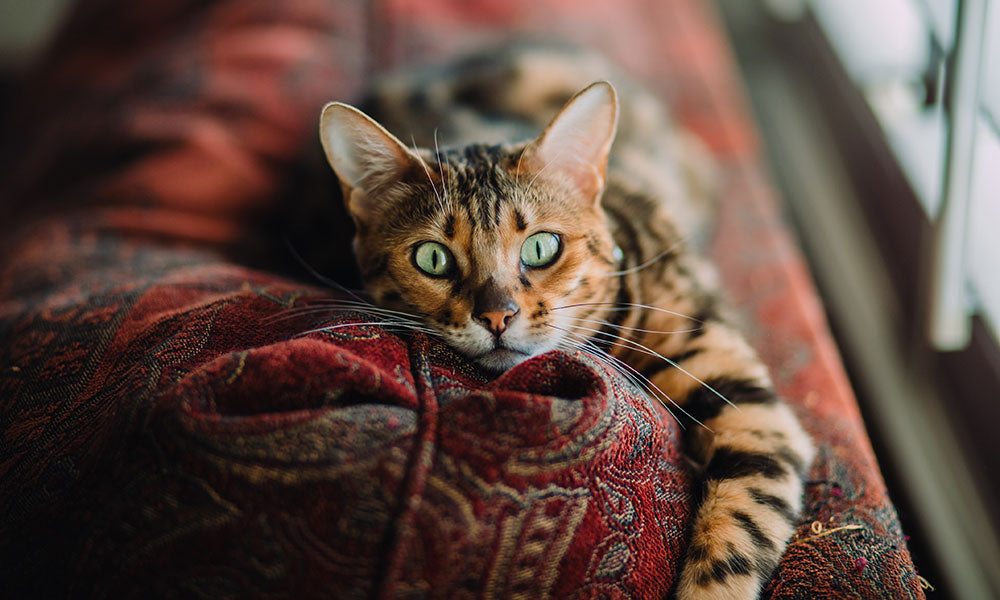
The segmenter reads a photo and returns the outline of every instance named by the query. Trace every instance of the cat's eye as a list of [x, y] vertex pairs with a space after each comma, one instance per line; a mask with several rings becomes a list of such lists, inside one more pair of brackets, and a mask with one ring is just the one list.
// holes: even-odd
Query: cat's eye
[[546, 267], [556, 259], [560, 250], [560, 240], [558, 235], [548, 232], [539, 232], [528, 237], [522, 245], [520, 252], [521, 261], [525, 266], [536, 268]]
[[450, 251], [443, 245], [439, 243], [429, 241], [419, 244], [414, 251], [413, 260], [417, 267], [426, 274], [435, 277], [443, 277], [451, 273], [454, 267], [454, 260]]

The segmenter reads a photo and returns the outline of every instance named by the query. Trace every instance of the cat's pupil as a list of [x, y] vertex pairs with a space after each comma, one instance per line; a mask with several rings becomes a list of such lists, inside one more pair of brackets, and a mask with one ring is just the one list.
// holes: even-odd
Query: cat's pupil
[[540, 241], [536, 240], [535, 246], [536, 252], [536, 259], [539, 260], [541, 259], [542, 253]]
[[446, 275], [453, 270], [452, 258], [448, 250], [439, 243], [429, 241], [421, 244], [416, 248], [413, 258], [416, 267], [425, 274], [438, 277]]

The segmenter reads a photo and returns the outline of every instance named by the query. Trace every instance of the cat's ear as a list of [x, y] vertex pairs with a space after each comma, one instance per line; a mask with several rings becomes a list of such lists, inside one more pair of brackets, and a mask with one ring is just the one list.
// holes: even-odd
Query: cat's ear
[[604, 80], [589, 86], [576, 94], [551, 121], [539, 137], [526, 146], [521, 161], [537, 172], [543, 171], [552, 175], [567, 178], [586, 201], [596, 204], [604, 187], [609, 152], [614, 139], [618, 115], [617, 97], [613, 86]]
[[326, 105], [322, 112], [320, 122], [320, 138], [327, 160], [349, 192], [345, 196], [352, 214], [361, 216], [373, 209], [381, 196], [379, 192], [397, 182], [405, 180], [415, 173], [423, 173], [426, 168], [421, 159], [378, 123], [356, 108], [342, 103], [334, 102]]

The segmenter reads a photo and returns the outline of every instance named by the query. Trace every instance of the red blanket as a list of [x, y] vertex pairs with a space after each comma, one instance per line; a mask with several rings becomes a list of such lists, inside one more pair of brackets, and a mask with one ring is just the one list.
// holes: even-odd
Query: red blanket
[[[699, 0], [467, 1], [234, 0], [137, 2], [83, 0], [8, 116], [2, 152], [0, 296], [0, 573], [10, 597], [323, 597], [658, 598], [670, 592], [686, 539], [694, 492], [677, 423], [639, 398], [633, 388], [583, 354], [549, 353], [488, 382], [453, 352], [419, 334], [401, 338], [349, 313], [290, 315], [286, 309], [320, 302], [331, 294], [280, 275], [273, 257], [286, 254], [271, 226], [300, 192], [319, 108], [328, 99], [354, 100], [372, 71], [416, 57], [433, 58], [500, 31], [528, 29], [596, 44], [649, 82], [720, 156], [728, 182], [713, 250], [754, 341], [821, 448], [807, 488], [806, 515], [767, 591], [773, 598], [922, 598], [906, 546], [801, 258], [780, 223], [724, 45], [709, 7]], [[330, 319], [350, 325], [331, 332], [295, 335]]]

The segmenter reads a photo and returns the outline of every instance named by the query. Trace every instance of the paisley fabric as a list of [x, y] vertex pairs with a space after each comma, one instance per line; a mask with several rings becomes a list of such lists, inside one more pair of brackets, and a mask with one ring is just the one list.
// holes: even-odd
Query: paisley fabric
[[[310, 170], [319, 107], [329, 99], [355, 100], [373, 71], [419, 58], [432, 60], [487, 37], [515, 31], [554, 34], [595, 45], [643, 77], [720, 156], [725, 186], [713, 251], [750, 336], [821, 448], [807, 488], [807, 514], [765, 594], [775, 598], [921, 598], [917, 576], [801, 257], [783, 228], [712, 7], [701, 0], [473, 1], [414, 0], [240, 0], [135, 2], [81, 0], [7, 116], [0, 154], [0, 190], [0, 564], [6, 594], [13, 598], [192, 597], [229, 598], [658, 598], [669, 594], [684, 547], [697, 486], [683, 456], [682, 427], [587, 355], [550, 352], [490, 382], [447, 348], [420, 334], [402, 334], [371, 325], [360, 313], [288, 312], [289, 307], [322, 306], [334, 293], [295, 280], [277, 224], [310, 192], [339, 203], [330, 181]], [[327, 248], [345, 248], [343, 216], [315, 227]]]

